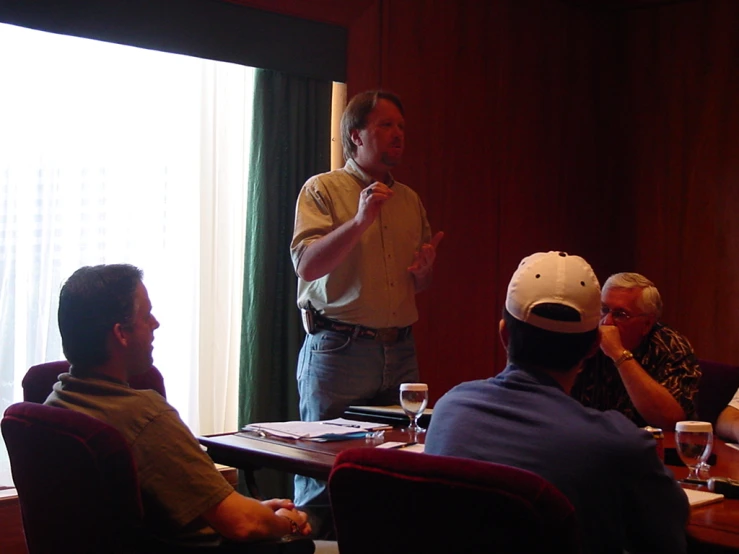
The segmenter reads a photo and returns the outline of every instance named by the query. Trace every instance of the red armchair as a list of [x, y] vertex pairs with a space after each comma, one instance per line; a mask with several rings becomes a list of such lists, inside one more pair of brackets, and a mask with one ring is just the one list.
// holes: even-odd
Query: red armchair
[[[59, 374], [67, 372], [70, 366], [69, 362], [64, 360], [44, 363], [32, 366], [27, 372], [22, 381], [24, 401], [39, 403], [43, 403], [51, 392], [54, 384], [57, 380]], [[166, 392], [163, 377], [157, 368], [153, 366], [146, 372], [132, 378], [129, 383], [133, 389], [151, 389], [157, 391], [162, 397], [166, 398]]]
[[30, 554], [62, 552], [93, 553], [108, 552], [112, 553], [127, 552], [127, 540], [134, 541], [141, 529], [142, 510], [137, 481], [129, 448], [118, 431], [99, 420], [77, 412], [30, 402], [23, 402], [9, 406], [1, 424], [10, 459], [13, 478], [18, 494], [27, 546]]
[[[26, 542], [29, 554], [195, 554], [207, 554], [211, 549], [175, 546], [159, 541], [146, 529], [135, 466], [130, 450], [123, 437], [116, 429], [101, 421], [76, 411], [30, 402], [21, 402], [8, 407], [0, 425], [9, 454], [13, 479], [18, 493]], [[234, 545], [234, 552], [254, 554], [313, 554], [315, 546], [310, 539], [301, 538], [291, 541], [267, 541]]]
[[406, 554], [440, 552], [468, 553], [487, 552], [499, 554], [531, 552], [542, 553], [579, 553], [579, 535], [573, 507], [565, 496], [543, 478], [524, 470], [481, 461], [373, 448], [356, 448], [339, 453], [329, 479], [329, 491], [339, 549], [342, 554]]
[[733, 365], [705, 360], [699, 360], [699, 364], [702, 371], [702, 375], [699, 382], [696, 398], [697, 419], [715, 424], [718, 417], [731, 400], [739, 387], [739, 367]]

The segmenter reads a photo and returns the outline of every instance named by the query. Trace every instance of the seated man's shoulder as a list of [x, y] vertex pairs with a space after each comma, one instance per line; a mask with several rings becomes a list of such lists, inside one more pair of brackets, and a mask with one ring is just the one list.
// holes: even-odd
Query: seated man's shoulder
[[461, 383], [455, 386], [445, 393], [439, 400], [434, 407], [434, 411], [440, 410], [450, 406], [454, 406], [466, 400], [469, 400], [485, 394], [485, 391], [489, 386], [486, 380], [476, 380]]
[[583, 408], [588, 415], [588, 435], [592, 437], [591, 442], [598, 443], [598, 447], [614, 451], [626, 456], [654, 447], [653, 442], [650, 434], [636, 426], [634, 422], [616, 410], [610, 410], [602, 411], [590, 408]]
[[659, 344], [666, 349], [673, 349], [677, 348], [684, 349], [688, 349], [692, 351], [692, 347], [687, 337], [677, 330], [662, 322], [657, 322], [655, 325], [650, 337], [650, 342]]

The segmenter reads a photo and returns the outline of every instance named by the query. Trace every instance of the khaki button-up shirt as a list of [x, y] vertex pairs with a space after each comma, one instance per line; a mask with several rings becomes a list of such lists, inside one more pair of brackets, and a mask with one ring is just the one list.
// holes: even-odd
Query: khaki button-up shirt
[[[298, 307], [305, 308], [309, 303], [326, 317], [340, 321], [374, 328], [407, 326], [419, 319], [415, 301], [415, 282], [407, 268], [412, 264], [415, 252], [426, 242], [430, 242], [431, 232], [424, 208], [417, 194], [408, 187], [394, 180], [390, 184], [395, 194], [384, 204], [379, 215], [344, 261], [329, 274], [310, 283], [298, 278]], [[296, 269], [308, 245], [326, 235], [357, 215], [360, 191], [375, 181], [360, 169], [353, 160], [348, 160], [344, 168], [312, 177], [304, 185], [297, 201], [294, 232], [291, 248], [291, 256]]]

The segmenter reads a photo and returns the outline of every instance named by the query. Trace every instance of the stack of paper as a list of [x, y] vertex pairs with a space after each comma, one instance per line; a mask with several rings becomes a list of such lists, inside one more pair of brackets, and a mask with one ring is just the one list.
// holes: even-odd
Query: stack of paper
[[242, 429], [249, 431], [254, 431], [269, 436], [297, 439], [320, 440], [327, 440], [341, 438], [351, 438], [365, 436], [367, 432], [391, 428], [386, 425], [369, 422], [355, 421], [342, 418], [313, 422], [292, 421], [288, 422], [255, 423], [247, 425]]

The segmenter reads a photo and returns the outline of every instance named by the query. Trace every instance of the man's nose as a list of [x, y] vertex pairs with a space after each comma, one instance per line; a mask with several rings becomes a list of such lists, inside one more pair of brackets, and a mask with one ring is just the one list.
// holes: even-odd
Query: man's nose
[[614, 321], [613, 319], [612, 312], [608, 311], [605, 315], [603, 315], [601, 319], [601, 323], [607, 325], [614, 325]]

